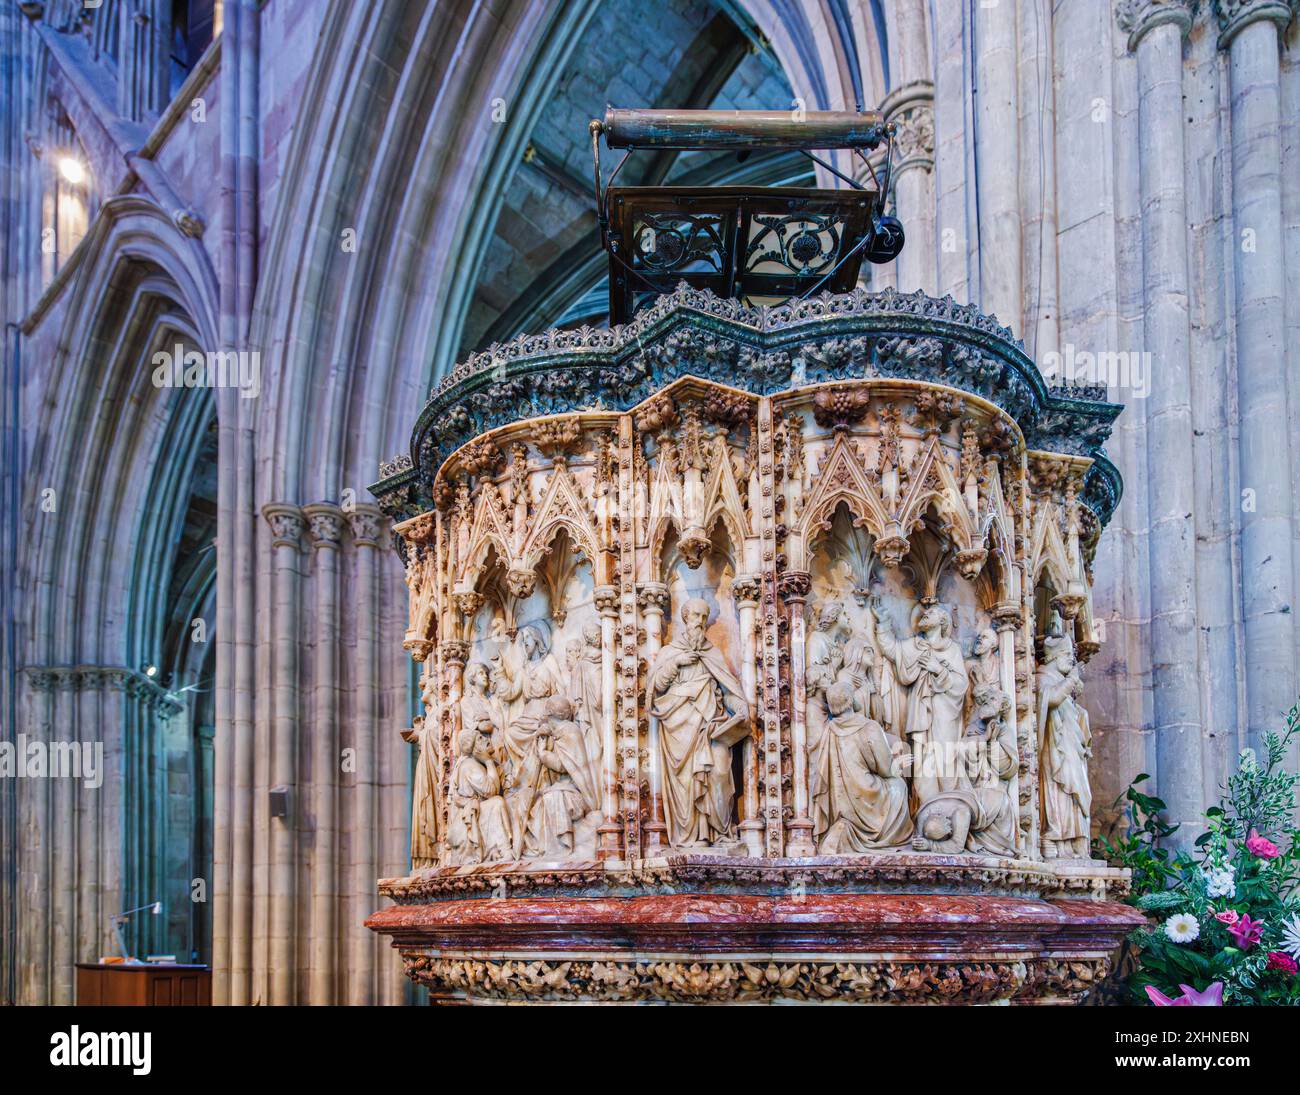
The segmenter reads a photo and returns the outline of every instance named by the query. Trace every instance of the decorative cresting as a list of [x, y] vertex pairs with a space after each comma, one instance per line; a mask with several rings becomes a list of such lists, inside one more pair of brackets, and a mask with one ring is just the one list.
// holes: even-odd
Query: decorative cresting
[[475, 356], [437, 389], [417, 422], [410, 459], [389, 464], [374, 492], [395, 525], [411, 594], [406, 646], [422, 665], [423, 714], [406, 736], [420, 746], [412, 817], [413, 876], [380, 885], [399, 904], [370, 919], [402, 949], [410, 974], [440, 994], [475, 999], [725, 1000], [1032, 999], [1078, 995], [1101, 976], [1134, 915], [1104, 900], [1127, 880], [1088, 857], [1090, 732], [1080, 673], [1101, 639], [1089, 601], [1091, 554], [1121, 486], [1099, 450], [1119, 409], [1092, 390], [1051, 391], [1008, 331], [972, 309], [918, 295], [853, 293], [758, 312], [683, 287], [613, 331], [553, 331]]

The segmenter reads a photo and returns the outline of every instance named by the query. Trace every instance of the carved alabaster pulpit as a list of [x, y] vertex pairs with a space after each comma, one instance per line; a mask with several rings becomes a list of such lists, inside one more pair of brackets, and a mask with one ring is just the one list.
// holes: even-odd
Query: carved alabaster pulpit
[[417, 420], [409, 456], [386, 466], [373, 491], [395, 522], [411, 600], [405, 646], [421, 666], [423, 712], [407, 735], [416, 744], [411, 875], [379, 882], [390, 903], [366, 921], [398, 949], [410, 977], [444, 1002], [1069, 1003], [1106, 978], [1119, 943], [1143, 918], [1121, 903], [1128, 875], [1089, 858], [1091, 729], [1081, 698], [1083, 672], [1101, 637], [1090, 605], [1091, 562], [1099, 534], [1119, 499], [1120, 479], [1100, 449], [1120, 408], [1095, 390], [1050, 390], [1011, 332], [972, 307], [917, 294], [855, 290], [758, 307], [683, 282], [611, 329], [549, 330], [470, 357], [439, 385]]

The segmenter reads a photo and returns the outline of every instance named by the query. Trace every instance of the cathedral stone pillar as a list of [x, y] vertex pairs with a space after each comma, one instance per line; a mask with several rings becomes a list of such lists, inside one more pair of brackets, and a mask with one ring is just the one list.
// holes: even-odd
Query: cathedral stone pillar
[[1190, 516], [1196, 509], [1193, 452], [1189, 295], [1183, 109], [1183, 43], [1193, 20], [1190, 0], [1128, 2], [1119, 8], [1120, 27], [1129, 32], [1128, 49], [1136, 55], [1139, 87], [1139, 172], [1141, 191], [1144, 349], [1151, 354], [1156, 374], [1145, 402], [1151, 610], [1152, 690], [1158, 780], [1172, 819], [1183, 826], [1184, 840], [1193, 839], [1202, 807], [1202, 724], [1198, 675], [1198, 635], [1196, 625], [1196, 545]]
[[303, 807], [295, 746], [298, 738], [300, 621], [301, 541], [306, 525], [301, 508], [292, 505], [269, 504], [262, 511], [272, 531], [273, 571], [273, 610], [278, 626], [275, 632], [272, 672], [273, 741], [271, 778], [273, 786], [289, 789], [289, 814], [284, 817], [271, 819], [270, 909], [269, 914], [271, 983], [270, 998], [275, 1005], [296, 1003], [294, 947], [296, 939], [297, 862], [295, 845]]
[[933, 82], [919, 79], [891, 92], [879, 106], [886, 122], [896, 127], [893, 173], [895, 213], [905, 224], [909, 243], [894, 261], [897, 286], [900, 290], [934, 292], [937, 284], [936, 261], [934, 178], [935, 146]]
[[1251, 744], [1257, 746], [1295, 701], [1297, 693], [1293, 508], [1291, 470], [1297, 454], [1290, 451], [1287, 410], [1288, 377], [1286, 364], [1282, 197], [1280, 36], [1292, 20], [1292, 7], [1281, 0], [1215, 0], [1220, 48], [1229, 52], [1233, 247], [1241, 519], [1241, 557], [1247, 721]]
[[340, 761], [338, 703], [339, 613], [339, 554], [344, 518], [339, 506], [328, 503], [314, 503], [303, 508], [314, 553], [314, 607], [315, 653], [312, 671], [312, 779], [310, 845], [312, 852], [312, 893], [308, 950], [310, 999], [317, 1004], [334, 1003], [338, 951], [337, 924], [340, 881], [338, 866], [338, 776]]

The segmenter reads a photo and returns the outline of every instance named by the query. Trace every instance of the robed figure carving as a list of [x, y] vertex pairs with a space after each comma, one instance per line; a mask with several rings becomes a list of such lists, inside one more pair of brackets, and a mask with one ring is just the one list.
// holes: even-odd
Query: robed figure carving
[[818, 759], [820, 769], [813, 798], [814, 834], [820, 854], [847, 854], [903, 845], [912, 837], [913, 827], [908, 808], [908, 787], [896, 766], [889, 738], [878, 722], [854, 710], [854, 693], [849, 683], [834, 683], [825, 691], [825, 740]]
[[1072, 640], [1065, 632], [1059, 614], [1053, 613], [1044, 643], [1044, 660], [1038, 671], [1038, 728], [1044, 828], [1043, 850], [1046, 858], [1082, 858], [1088, 855], [1091, 796], [1086, 759], [1091, 756], [1091, 734], [1088, 713], [1076, 702], [1084, 687], [1076, 662]]
[[892, 662], [899, 683], [908, 687], [903, 730], [911, 741], [914, 756], [913, 789], [918, 805], [944, 791], [956, 789], [965, 783], [964, 774], [958, 774], [955, 758], [963, 727], [963, 710], [968, 687], [968, 676], [960, 647], [951, 634], [951, 617], [940, 604], [918, 605], [913, 612], [913, 637], [897, 640], [882, 602], [877, 598], [870, 603], [877, 622], [877, 639], [884, 655]]
[[440, 713], [437, 700], [436, 669], [432, 662], [427, 662], [421, 677], [421, 692], [423, 715], [416, 718], [411, 729], [403, 732], [402, 738], [419, 749], [414, 777], [411, 823], [411, 862], [417, 869], [433, 865], [437, 857], [437, 844], [440, 836], [438, 815], [440, 772], [438, 750]]
[[705, 601], [692, 598], [681, 607], [682, 631], [658, 651], [647, 682], [654, 716], [659, 720], [660, 756], [665, 816], [671, 846], [706, 846], [735, 839], [734, 816], [735, 789], [732, 774], [731, 748], [748, 733], [750, 714], [741, 683], [728, 666], [721, 653], [705, 636], [711, 610]]

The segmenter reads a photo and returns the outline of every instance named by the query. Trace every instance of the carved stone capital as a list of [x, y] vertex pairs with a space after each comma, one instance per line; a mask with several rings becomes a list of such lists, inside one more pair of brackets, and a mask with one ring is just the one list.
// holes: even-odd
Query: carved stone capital
[[263, 507], [262, 513], [272, 531], [272, 547], [287, 547], [295, 550], [299, 548], [302, 535], [306, 525], [302, 510], [297, 506], [279, 503], [270, 503]]
[[384, 515], [377, 506], [366, 503], [358, 503], [347, 515], [354, 542], [359, 547], [379, 548], [384, 535]]
[[338, 549], [342, 534], [344, 517], [340, 507], [331, 503], [321, 503], [308, 504], [301, 510], [306, 518], [313, 547], [317, 549]]
[[742, 574], [736, 576], [732, 583], [732, 593], [737, 605], [741, 607], [749, 607], [757, 604], [760, 597], [760, 587], [758, 578], [752, 575]]
[[670, 601], [669, 589], [665, 583], [653, 582], [648, 582], [640, 585], [637, 592], [638, 602], [643, 612], [648, 613], [656, 612], [662, 614], [667, 611]]
[[508, 570], [506, 578], [508, 588], [513, 596], [520, 599], [528, 598], [535, 589], [536, 581], [536, 572], [531, 569], [514, 567]]
[[992, 615], [998, 630], [1015, 629], [1021, 625], [1023, 619], [1022, 606], [1015, 602], [1000, 602], [992, 609]]
[[469, 650], [469, 644], [462, 640], [444, 640], [439, 646], [439, 650], [446, 665], [454, 670], [462, 667], [468, 658]]
[[1147, 32], [1158, 26], [1171, 23], [1178, 27], [1181, 37], [1186, 38], [1193, 23], [1198, 0], [1120, 0], [1116, 9], [1116, 17], [1120, 29], [1128, 33], [1127, 48], [1131, 53], [1135, 53], [1141, 40]]
[[935, 157], [934, 88], [930, 81], [922, 80], [903, 86], [890, 93], [879, 105], [886, 123], [895, 126], [895, 141], [893, 174], [895, 179], [904, 172], [917, 166], [932, 171]]
[[1279, 35], [1285, 31], [1295, 14], [1293, 4], [1283, 0], [1213, 0], [1214, 10], [1220, 29], [1217, 47], [1226, 51], [1239, 33], [1251, 24], [1265, 19], [1276, 24]]
[[592, 596], [597, 609], [602, 616], [613, 616], [617, 615], [619, 603], [619, 595], [617, 587], [605, 585], [596, 587]]
[[897, 567], [910, 549], [910, 541], [898, 531], [892, 531], [874, 541], [874, 550], [885, 566], [891, 568]]
[[481, 609], [485, 601], [484, 596], [475, 590], [457, 592], [452, 596], [457, 609], [466, 619], [473, 619]]
[[778, 578], [778, 591], [783, 601], [792, 604], [800, 604], [805, 601], [811, 589], [811, 575], [805, 571], [787, 571]]
[[955, 560], [959, 571], [966, 580], [975, 581], [983, 567], [988, 555], [987, 549], [981, 548], [974, 548], [957, 552]]

